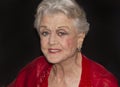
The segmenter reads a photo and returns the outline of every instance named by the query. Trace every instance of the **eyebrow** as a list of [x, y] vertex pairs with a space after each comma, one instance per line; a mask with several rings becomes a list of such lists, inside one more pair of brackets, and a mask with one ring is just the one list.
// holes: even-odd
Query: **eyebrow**
[[68, 29], [71, 29], [67, 26], [61, 26], [57, 28], [63, 28], [64, 27]]
[[58, 27], [58, 29], [63, 28], [65, 28], [65, 30], [70, 31], [72, 30], [72, 28], [68, 26], [62, 26]]
[[[71, 28], [67, 26], [60, 26], [55, 29], [65, 28], [71, 30]], [[48, 29], [47, 26], [42, 25], [42, 26], [39, 27], [42, 28]]]
[[40, 28], [47, 28], [47, 26], [40, 26]]

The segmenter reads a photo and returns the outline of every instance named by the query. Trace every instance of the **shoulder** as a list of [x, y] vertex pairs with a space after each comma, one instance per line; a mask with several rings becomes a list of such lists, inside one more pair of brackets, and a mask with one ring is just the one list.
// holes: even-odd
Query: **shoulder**
[[34, 82], [35, 79], [36, 81], [38, 70], [39, 67], [39, 73], [42, 72], [43, 69], [47, 66], [48, 66], [48, 62], [46, 60], [44, 56], [42, 56], [35, 58], [32, 62], [28, 63], [25, 67], [22, 68], [18, 74], [17, 78], [7, 87], [25, 87], [25, 84], [30, 85], [31, 85], [30, 87], [32, 87], [32, 85], [33, 83], [34, 85], [33, 81]]
[[43, 67], [47, 65], [48, 64], [44, 56], [40, 56], [36, 58], [32, 61], [30, 62], [26, 65], [26, 66], [21, 69], [19, 73], [26, 72], [27, 71], [31, 71], [37, 69], [38, 66]]
[[92, 82], [93, 85], [94, 83], [94, 87], [118, 87], [118, 83], [117, 80], [114, 75], [105, 68], [105, 67], [98, 63], [92, 60], [85, 57], [85, 59], [89, 64], [90, 71]]

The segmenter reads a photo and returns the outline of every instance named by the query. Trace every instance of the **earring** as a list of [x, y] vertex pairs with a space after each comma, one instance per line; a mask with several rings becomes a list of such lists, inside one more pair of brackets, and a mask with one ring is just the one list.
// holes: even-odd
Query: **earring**
[[77, 48], [77, 51], [80, 52], [81, 52], [81, 48]]

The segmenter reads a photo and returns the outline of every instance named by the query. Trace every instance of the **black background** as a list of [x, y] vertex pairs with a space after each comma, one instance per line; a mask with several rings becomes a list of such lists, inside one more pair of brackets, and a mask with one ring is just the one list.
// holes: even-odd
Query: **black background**
[[[37, 4], [41, 1], [39, 0], [0, 0], [0, 87], [3, 87], [9, 83], [14, 79], [21, 68], [36, 57], [42, 54], [40, 50], [39, 42], [39, 38], [36, 31], [33, 26], [34, 19], [34, 15], [36, 10]], [[89, 33], [88, 34], [85, 39], [82, 50], [83, 53], [90, 58], [102, 64], [103, 65], [110, 71], [120, 80], [120, 52], [120, 1], [118, 0], [81, 0], [83, 1], [78, 0], [84, 8], [87, 14], [88, 20], [91, 24]]]

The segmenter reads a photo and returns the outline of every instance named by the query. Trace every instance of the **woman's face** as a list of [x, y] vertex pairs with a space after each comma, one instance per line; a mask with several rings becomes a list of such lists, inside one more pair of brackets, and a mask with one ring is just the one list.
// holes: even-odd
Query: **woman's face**
[[83, 41], [83, 37], [78, 33], [76, 28], [73, 23], [73, 20], [68, 18], [67, 16], [61, 13], [58, 14], [46, 15], [43, 16], [41, 21], [40, 24], [40, 28], [39, 32], [40, 36], [41, 49], [47, 60], [51, 63], [59, 63], [64, 61], [70, 58], [74, 58], [77, 54], [77, 48], [81, 45]]

